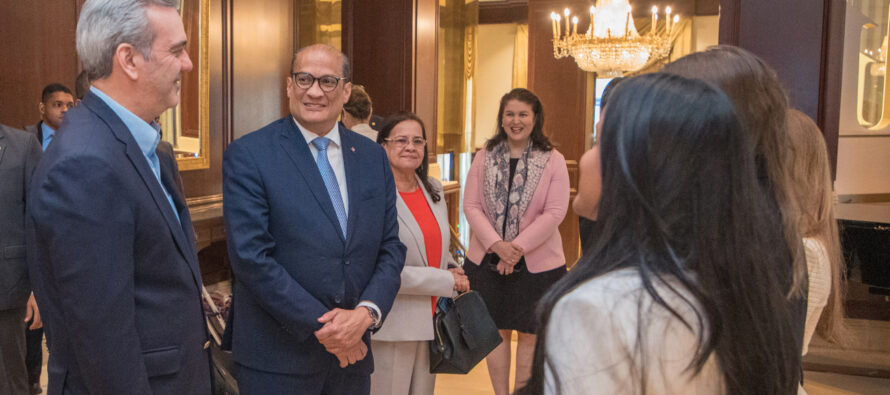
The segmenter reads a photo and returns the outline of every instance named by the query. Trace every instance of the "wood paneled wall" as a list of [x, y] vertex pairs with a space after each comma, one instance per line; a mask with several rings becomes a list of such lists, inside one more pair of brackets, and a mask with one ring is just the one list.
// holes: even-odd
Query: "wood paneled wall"
[[[591, 93], [588, 84], [588, 74], [577, 67], [576, 63], [570, 58], [554, 59], [553, 53], [550, 12], [565, 7], [580, 10], [587, 9], [589, 3], [585, 1], [530, 0], [528, 4], [529, 10], [528, 22], [529, 26], [529, 50], [528, 87], [541, 99], [545, 113], [545, 132], [557, 148], [566, 157], [571, 183], [571, 197], [574, 198], [578, 183], [578, 167], [577, 162], [586, 150], [585, 135], [591, 128], [589, 115], [592, 111], [593, 104], [589, 98]], [[560, 228], [567, 263], [573, 264], [580, 255], [580, 248], [577, 215], [570, 208]]]
[[720, 0], [721, 9], [719, 33], [721, 44], [737, 45], [758, 55], [775, 68], [789, 95], [791, 105], [807, 114], [815, 120], [824, 133], [833, 165], [836, 164], [840, 103], [840, 93], [845, 4], [844, 0], [790, 0], [774, 2], [759, 2], [735, 0]]
[[233, 76], [232, 86], [234, 138], [236, 138], [255, 130], [284, 115], [289, 113], [286, 94], [286, 78], [290, 71], [292, 56], [296, 49], [296, 12], [298, 0], [240, 0], [234, 2], [232, 13], [231, 39], [232, 43], [231, 63]]
[[[221, 198], [222, 190], [221, 164], [225, 147], [234, 139], [252, 131], [288, 113], [285, 83], [297, 36], [295, 11], [300, 0], [210, 0], [210, 169], [183, 172], [182, 177], [187, 198], [207, 201]], [[72, 88], [79, 68], [75, 47], [75, 32], [78, 14], [85, 0], [0, 1], [0, 55], [0, 107], [0, 123], [20, 127], [37, 122], [39, 115], [37, 107], [43, 87], [50, 82], [60, 82]]]
[[222, 160], [225, 149], [230, 142], [267, 124], [289, 113], [286, 94], [286, 78], [290, 70], [291, 58], [296, 49], [297, 26], [295, 13], [299, 0], [211, 0], [210, 31], [210, 149], [211, 161], [209, 169], [181, 172], [186, 196], [193, 199], [212, 203], [222, 198]]
[[438, 4], [437, 0], [396, 0], [388, 1], [344, 0], [342, 5], [343, 51], [353, 62], [353, 82], [364, 85], [372, 99], [375, 113], [384, 117], [400, 110], [413, 111], [425, 122], [430, 153], [435, 153], [437, 122], [436, 110], [437, 60]]
[[74, 91], [74, 81], [79, 70], [75, 47], [75, 34], [77, 11], [84, 0], [31, 0], [29, 1], [0, 1], [0, 76], [0, 123], [19, 128], [36, 123], [40, 118], [38, 107], [43, 89], [47, 84], [57, 82], [65, 85]]

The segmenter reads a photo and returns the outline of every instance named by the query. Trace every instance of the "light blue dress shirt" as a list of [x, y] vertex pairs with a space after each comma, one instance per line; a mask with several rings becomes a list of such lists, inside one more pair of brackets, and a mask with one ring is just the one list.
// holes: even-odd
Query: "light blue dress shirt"
[[139, 147], [155, 176], [170, 205], [177, 220], [181, 221], [170, 193], [164, 187], [161, 180], [159, 160], [156, 153], [156, 149], [160, 139], [160, 135], [157, 129], [134, 114], [108, 96], [103, 92], [94, 86], [90, 86], [90, 91], [97, 96], [110, 107], [113, 112], [117, 115], [128, 129]]
[[44, 122], [41, 122], [42, 136], [43, 141], [42, 142], [42, 148], [45, 152], [55, 133], [55, 130], [53, 129]]

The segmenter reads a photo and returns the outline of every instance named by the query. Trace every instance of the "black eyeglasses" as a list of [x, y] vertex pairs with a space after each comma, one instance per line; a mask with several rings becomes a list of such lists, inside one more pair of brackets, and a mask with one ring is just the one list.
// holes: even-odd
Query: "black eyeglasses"
[[348, 80], [348, 78], [328, 75], [316, 77], [309, 73], [303, 72], [298, 72], [296, 73], [292, 73], [292, 77], [299, 88], [304, 89], [309, 89], [317, 81], [318, 81], [320, 89], [325, 92], [331, 92], [339, 85], [340, 80]]

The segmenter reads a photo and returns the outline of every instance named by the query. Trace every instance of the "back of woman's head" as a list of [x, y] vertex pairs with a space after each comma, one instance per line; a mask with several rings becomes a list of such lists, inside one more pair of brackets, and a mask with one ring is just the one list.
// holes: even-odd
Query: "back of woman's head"
[[[749, 185], [740, 182], [742, 173], [753, 167], [753, 156], [749, 139], [740, 129], [733, 109], [723, 94], [705, 83], [671, 75], [657, 73], [626, 80], [615, 89], [609, 108], [618, 110], [605, 112], [601, 142], [603, 194], [599, 209], [608, 213], [602, 220], [616, 219], [629, 225], [616, 230], [632, 234], [635, 243], [642, 242], [646, 248], [660, 250], [667, 244], [678, 246], [696, 239], [688, 237], [697, 221], [709, 221], [722, 210], [731, 210], [732, 186], [750, 194]], [[684, 257], [689, 248], [688, 244], [675, 253]], [[673, 236], [687, 237], [682, 240]]]
[[793, 259], [791, 292], [799, 295], [804, 292], [806, 269], [800, 246], [800, 235], [798, 225], [799, 208], [790, 193], [790, 180], [788, 160], [782, 154], [782, 147], [787, 146], [785, 129], [788, 100], [775, 71], [759, 57], [739, 47], [721, 45], [687, 55], [665, 66], [664, 72], [700, 79], [719, 87], [731, 100], [745, 130], [753, 140], [761, 178], [765, 187], [772, 190], [782, 216], [785, 238]]
[[713, 46], [704, 51], [692, 53], [666, 65], [663, 71], [688, 77], [700, 79], [718, 86], [731, 99], [744, 126], [752, 136], [757, 151], [761, 154], [766, 155], [765, 150], [778, 150], [778, 145], [773, 143], [774, 139], [782, 136], [778, 132], [784, 127], [786, 110], [788, 105], [786, 96], [774, 70], [757, 56], [741, 48], [730, 46]]
[[[743, 132], [730, 100], [723, 93], [704, 82], [657, 72], [624, 80], [614, 91], [604, 118], [601, 143], [603, 193], [599, 208], [599, 239], [589, 255], [585, 255], [563, 280], [559, 281], [538, 305], [543, 330], [538, 334], [546, 339], [548, 313], [560, 298], [587, 280], [613, 270], [633, 267], [639, 274], [646, 292], [658, 303], [699, 334], [698, 347], [689, 367], [697, 375], [711, 354], [715, 354], [729, 394], [746, 393], [778, 394], [791, 392], [796, 385], [800, 357], [792, 337], [783, 288], [769, 262], [776, 260], [774, 244], [783, 245], [778, 217], [769, 213], [766, 193], [758, 184], [752, 144], [748, 135]], [[675, 281], [696, 299], [690, 305], [700, 319], [689, 323], [662, 299], [654, 284]], [[534, 375], [527, 391], [533, 393], [542, 388], [545, 342], [538, 342]], [[655, 361], [664, 356], [639, 354], [640, 359]]]
[[791, 184], [791, 190], [800, 207], [800, 228], [803, 237], [813, 237], [819, 233], [827, 221], [827, 217], [833, 206], [831, 177], [826, 145], [818, 127], [808, 116], [797, 110], [789, 110], [787, 124], [787, 143], [782, 152], [783, 156], [789, 159]]
[[783, 150], [783, 155], [790, 160], [791, 189], [794, 197], [800, 204], [800, 219], [799, 224], [802, 236], [816, 239], [822, 243], [828, 253], [831, 270], [831, 289], [828, 302], [819, 320], [816, 333], [829, 341], [840, 342], [846, 333], [843, 323], [843, 289], [845, 272], [834, 209], [834, 200], [832, 190], [831, 170], [826, 145], [822, 134], [815, 122], [802, 112], [793, 109], [788, 112], [786, 145]]

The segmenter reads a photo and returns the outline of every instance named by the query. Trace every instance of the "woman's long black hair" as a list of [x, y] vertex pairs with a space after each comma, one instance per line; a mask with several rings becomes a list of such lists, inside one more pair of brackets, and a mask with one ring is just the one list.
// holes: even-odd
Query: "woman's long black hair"
[[[414, 113], [405, 111], [400, 111], [386, 118], [384, 125], [378, 134], [376, 142], [379, 144], [384, 144], [391, 133], [393, 128], [400, 123], [406, 121], [415, 121], [420, 125], [423, 138], [427, 140], [427, 135], [425, 130], [425, 126], [422, 120]], [[425, 144], [423, 151], [423, 156], [421, 165], [414, 171], [420, 179], [423, 186], [434, 202], [438, 202], [441, 198], [438, 192], [429, 180], [428, 171], [429, 171], [428, 156], [428, 148]]]
[[[698, 334], [698, 346], [688, 368], [697, 375], [711, 355], [715, 355], [728, 394], [795, 394], [799, 379], [800, 354], [795, 343], [783, 285], [776, 260], [786, 259], [781, 217], [768, 204], [769, 195], [758, 185], [752, 139], [743, 131], [727, 95], [704, 82], [659, 72], [631, 78], [620, 83], [611, 97], [602, 128], [601, 149], [603, 190], [597, 223], [599, 238], [593, 247], [564, 278], [557, 282], [539, 303], [539, 332], [532, 377], [520, 394], [543, 394], [549, 313], [561, 298], [586, 281], [617, 269], [632, 268], [639, 274], [646, 293]], [[654, 284], [661, 284], [685, 301], [686, 297], [672, 285], [680, 284], [695, 300], [686, 300], [699, 318], [690, 323], [666, 303]], [[643, 355], [640, 347], [629, 350], [628, 358], [657, 361], [658, 355]], [[640, 390], [645, 393], [645, 362], [634, 377], [640, 380]], [[546, 371], [559, 382], [559, 371]]]

